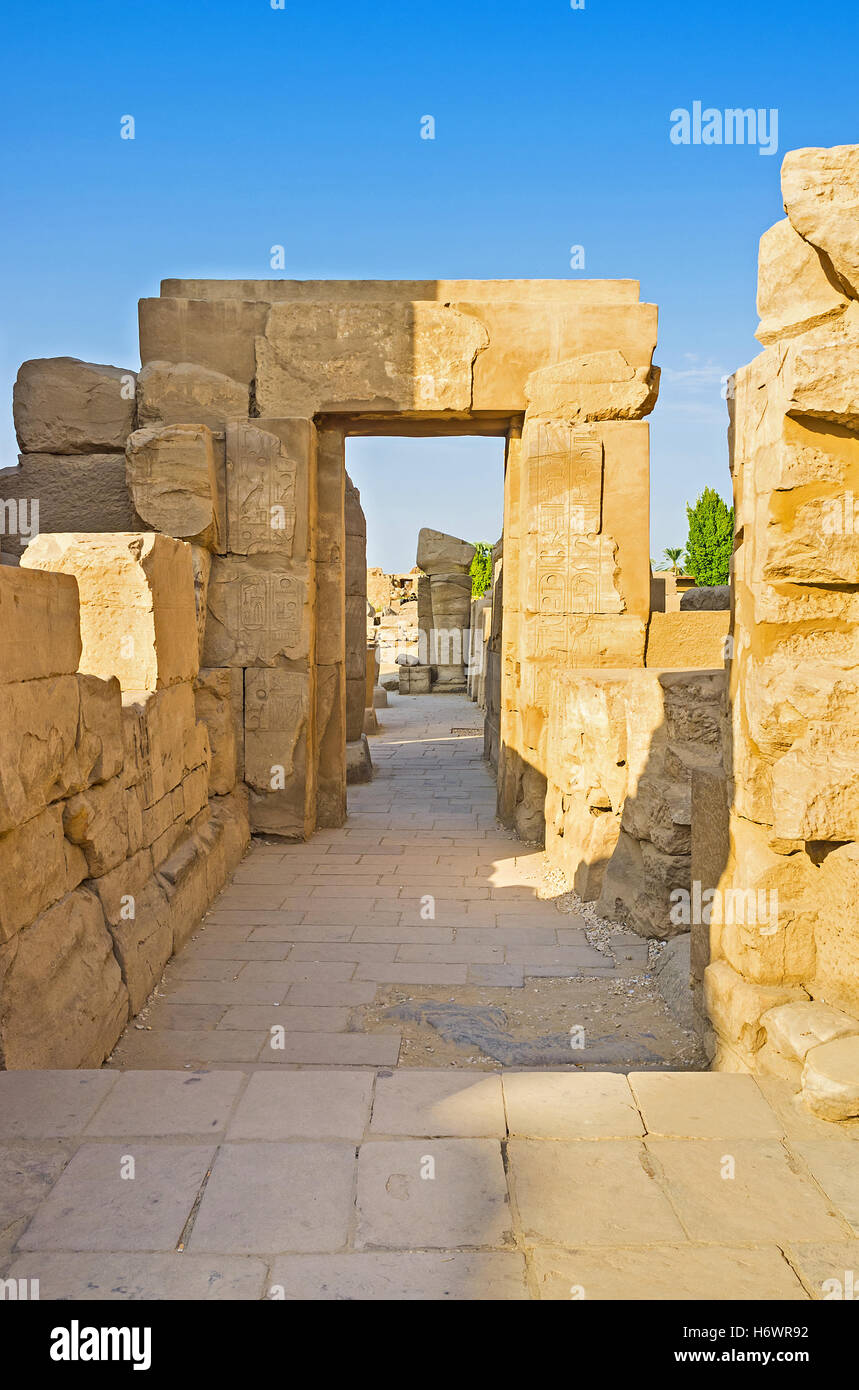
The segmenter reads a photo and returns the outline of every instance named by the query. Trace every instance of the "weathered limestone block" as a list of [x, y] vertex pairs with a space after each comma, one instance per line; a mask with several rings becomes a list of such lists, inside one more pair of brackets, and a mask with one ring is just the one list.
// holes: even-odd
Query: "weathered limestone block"
[[108, 926], [113, 942], [113, 950], [121, 971], [123, 982], [128, 992], [130, 1011], [132, 1016], [140, 1011], [160, 979], [165, 966], [173, 953], [173, 930], [170, 909], [161, 885], [153, 878], [149, 878], [135, 898], [133, 916], [122, 917]]
[[311, 812], [312, 787], [307, 784], [308, 721], [310, 712], [308, 683], [304, 673], [276, 668], [250, 668], [245, 671], [245, 779], [252, 791], [250, 803], [251, 823], [254, 828], [301, 839], [314, 828], [307, 823]]
[[442, 574], [448, 575], [458, 573], [467, 575], [475, 555], [475, 547], [465, 541], [430, 528], [421, 528], [419, 532], [416, 562], [425, 575]]
[[151, 848], [144, 848], [133, 853], [114, 869], [87, 884], [97, 894], [109, 930], [115, 936], [115, 930], [122, 922], [135, 920], [138, 912], [138, 907], [147, 884], [152, 879], [154, 868]]
[[610, 350], [619, 352], [633, 368], [649, 370], [656, 341], [656, 306], [626, 301], [619, 304], [607, 282], [603, 283], [591, 303], [564, 302], [560, 296], [539, 305], [526, 294], [517, 304], [500, 295], [498, 300], [457, 300], [456, 309], [473, 315], [489, 333], [489, 346], [479, 354], [474, 364], [473, 409], [482, 410], [525, 409], [527, 380], [535, 371], [546, 366], [547, 343], [552, 343], [551, 356], [560, 363]]
[[23, 558], [21, 567], [63, 573], [75, 577], [81, 594], [81, 671], [106, 678], [116, 674], [123, 690], [150, 690], [193, 679], [198, 667], [193, 578], [190, 547], [180, 541], [154, 533], [131, 534], [110, 535], [42, 535], [32, 542]]
[[7, 1069], [36, 1068], [64, 1069], [98, 1067], [115, 1044], [128, 1018], [128, 996], [96, 895], [80, 887], [57, 902], [0, 949], [0, 1064]]
[[148, 361], [138, 376], [138, 420], [141, 427], [192, 422], [207, 426], [214, 431], [222, 431], [230, 420], [247, 417], [249, 408], [249, 394], [246, 386], [226, 375], [189, 362]]
[[854, 312], [858, 306], [853, 305], [830, 331], [826, 325], [791, 340], [783, 351], [782, 384], [786, 400], [786, 413], [797, 416], [808, 416], [856, 429], [859, 424], [859, 322]]
[[196, 722], [193, 685], [188, 681], [159, 691], [147, 692], [139, 695], [129, 694], [123, 697], [122, 723], [125, 754], [123, 780], [127, 787], [140, 785], [143, 808], [151, 807], [179, 784], [187, 773], [209, 761], [210, 755], [206, 724]]
[[[550, 704], [547, 749], [546, 844], [549, 860], [571, 877], [575, 890], [587, 899], [599, 898], [599, 911], [626, 923], [643, 935], [663, 938], [690, 930], [691, 778], [696, 769], [721, 767], [721, 714], [724, 680], [720, 672], [652, 673], [641, 669], [612, 672], [556, 671]], [[686, 913], [675, 909], [674, 889], [685, 893]]]
[[755, 335], [764, 346], [805, 331], [839, 315], [847, 308], [849, 301], [836, 285], [816, 249], [797, 232], [787, 218], [767, 230], [760, 239], [757, 310], [761, 321]]
[[646, 663], [648, 667], [682, 670], [697, 669], [717, 669], [724, 666], [731, 615], [727, 612], [706, 612], [658, 612], [651, 615], [647, 636]]
[[808, 841], [835, 841], [859, 839], [859, 729], [853, 729], [848, 733], [844, 726], [821, 726], [815, 723], [772, 768], [772, 805], [774, 831], [784, 839]]
[[851, 1036], [824, 1043], [811, 1049], [806, 1056], [802, 1074], [802, 1097], [806, 1107], [821, 1119], [837, 1122], [859, 1116], [859, 1037]]
[[774, 1008], [762, 1016], [761, 1021], [766, 1030], [768, 1042], [787, 1058], [802, 1063], [811, 1049], [839, 1038], [859, 1034], [859, 1020], [825, 1004], [812, 1002], [789, 1004]]
[[276, 554], [291, 561], [303, 560], [308, 554], [311, 474], [315, 464], [315, 433], [311, 420], [304, 418], [280, 418], [261, 421], [242, 420], [229, 423], [226, 430], [227, 507], [229, 551], [237, 555]]
[[818, 915], [815, 927], [816, 967], [813, 985], [808, 985], [811, 993], [859, 1018], [859, 934], [856, 930], [856, 905], [859, 900], [859, 846], [854, 843], [829, 845], [819, 870], [819, 888]]
[[[193, 296], [187, 298], [146, 298], [139, 301], [140, 360], [145, 364], [162, 363], [195, 364], [240, 383], [248, 391], [255, 375], [255, 338], [264, 331], [269, 309], [268, 303], [246, 301], [225, 295], [206, 300]], [[198, 415], [185, 415], [185, 419], [199, 419]]]
[[184, 836], [158, 868], [156, 879], [166, 896], [173, 939], [173, 952], [180, 950], [201, 921], [209, 903], [208, 854], [206, 844], [195, 834]]
[[212, 795], [226, 795], [234, 788], [237, 778], [237, 754], [234, 709], [234, 679], [238, 673], [236, 668], [203, 668], [199, 673], [194, 684], [196, 718], [207, 727], [211, 752], [211, 762], [209, 770], [209, 789]]
[[319, 411], [380, 409], [410, 412], [468, 411], [472, 403], [472, 363], [490, 339], [482, 323], [450, 305], [432, 302], [411, 302], [368, 304], [278, 303], [271, 306], [264, 334], [256, 340], [256, 399], [261, 416], [312, 416]]
[[853, 299], [859, 297], [859, 246], [856, 234], [856, 220], [859, 213], [859, 144], [827, 148], [807, 148], [787, 152], [782, 165], [781, 184], [786, 212], [791, 223], [798, 233], [827, 257], [838, 280]]
[[763, 1016], [779, 1005], [808, 1000], [806, 992], [799, 987], [757, 985], [747, 981], [723, 960], [717, 960], [707, 967], [704, 978], [704, 993], [707, 1012], [718, 1034], [746, 1060], [752, 1062], [755, 1054], [765, 1041], [766, 1029], [762, 1022]]
[[605, 349], [575, 357], [535, 371], [527, 379], [525, 390], [528, 410], [534, 414], [567, 410], [571, 418], [583, 421], [618, 418], [633, 419], [641, 418], [653, 409], [658, 395], [659, 369], [646, 366], [633, 367], [621, 351], [614, 349]]
[[81, 785], [81, 768], [78, 757], [79, 703], [77, 677], [69, 675], [5, 685], [0, 702], [0, 834], [24, 823], [51, 803], [67, 796]]
[[[103, 532], [145, 530], [146, 526], [135, 510], [127, 485], [124, 455], [119, 453], [64, 455], [39, 453], [19, 455], [19, 466], [0, 471], [0, 498], [5, 504], [7, 517], [3, 551], [20, 556], [35, 532]], [[11, 498], [15, 506], [14, 520], [9, 515]]]
[[95, 878], [116, 867], [125, 860], [129, 849], [127, 819], [127, 795], [121, 777], [117, 776], [106, 782], [89, 788], [65, 801], [62, 808], [62, 823], [66, 838], [84, 851], [89, 877]]
[[84, 362], [70, 357], [28, 360], [20, 367], [13, 394], [13, 414], [20, 447], [25, 453], [68, 454], [124, 449], [127, 436], [134, 427], [136, 373], [127, 369]]
[[152, 529], [215, 550], [226, 546], [226, 529], [224, 515], [223, 484], [219, 478], [214, 440], [211, 430], [204, 424], [175, 424], [139, 429], [130, 436], [126, 447], [127, 481], [137, 512]]
[[0, 836], [0, 940], [6, 941], [62, 897], [78, 886], [88, 874], [84, 853], [63, 836], [63, 805], [54, 804], [23, 824]]
[[82, 786], [105, 782], [123, 770], [124, 754], [122, 723], [122, 697], [119, 682], [115, 677], [104, 679], [92, 675], [78, 674], [76, 678], [79, 696], [79, 721], [77, 739], [77, 754]]
[[806, 985], [815, 975], [815, 934], [820, 906], [820, 872], [804, 852], [779, 853], [772, 847], [769, 829], [738, 817], [734, 811], [730, 819], [731, 852], [718, 885], [711, 915], [711, 938], [719, 942], [719, 952], [731, 966], [749, 980], [763, 985]]
[[81, 652], [78, 586], [73, 576], [56, 574], [37, 574], [23, 568], [0, 565], [0, 631], [2, 635], [2, 655], [0, 659], [0, 685], [77, 672]]

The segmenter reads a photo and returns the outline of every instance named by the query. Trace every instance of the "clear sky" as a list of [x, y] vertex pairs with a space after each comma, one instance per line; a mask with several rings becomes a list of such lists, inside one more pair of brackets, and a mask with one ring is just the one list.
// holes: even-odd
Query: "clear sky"
[[[749, 0], [741, 7], [686, 0], [587, 0], [576, 10], [568, 0], [285, 0], [279, 9], [268, 0], [43, 0], [6, 7], [0, 56], [4, 214], [0, 228], [0, 465], [15, 462], [10, 389], [20, 361], [55, 354], [136, 367], [136, 300], [157, 293], [161, 277], [271, 277], [270, 247], [283, 244], [287, 277], [478, 278], [626, 277], [640, 279], [643, 298], [659, 304], [662, 393], [652, 420], [652, 554], [686, 539], [684, 503], [709, 483], [728, 495], [722, 376], [754, 356], [756, 252], [759, 234], [782, 215], [778, 168], [785, 149], [859, 141], [859, 85], [855, 78], [859, 9], [854, 0]], [[671, 111], [703, 106], [778, 109], [778, 154], [768, 156], [752, 145], [676, 145], [670, 140]], [[488, 471], [477, 465], [460, 470], [463, 512], [479, 520]], [[402, 497], [377, 502], [391, 508], [391, 562], [401, 556]], [[434, 116], [436, 139], [420, 139], [421, 117]], [[585, 247], [585, 269], [570, 269], [572, 245]], [[120, 139], [121, 118], [134, 116], [135, 140]]]

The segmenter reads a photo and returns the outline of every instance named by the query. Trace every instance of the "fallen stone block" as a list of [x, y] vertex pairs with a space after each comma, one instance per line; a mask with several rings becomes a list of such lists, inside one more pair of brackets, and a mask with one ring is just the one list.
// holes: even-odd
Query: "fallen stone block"
[[802, 1097], [806, 1107], [821, 1119], [832, 1121], [846, 1120], [859, 1116], [859, 1036], [850, 1036], [827, 1042], [813, 1048], [807, 1053], [802, 1075]]
[[128, 369], [89, 363], [68, 357], [27, 360], [20, 368], [13, 393], [13, 413], [18, 439], [23, 452], [58, 454], [96, 452], [102, 449], [122, 451], [128, 435], [134, 427], [136, 374]]
[[839, 1038], [859, 1034], [859, 1021], [840, 1010], [814, 1000], [778, 1006], [762, 1016], [761, 1023], [766, 1030], [767, 1042], [787, 1058], [798, 1063], [803, 1062], [811, 1049]]
[[707, 1013], [717, 1033], [747, 1059], [751, 1059], [765, 1042], [766, 1030], [762, 1022], [763, 1015], [780, 1005], [808, 1001], [806, 990], [799, 987], [757, 985], [744, 979], [722, 959], [709, 964], [704, 973], [704, 999]]

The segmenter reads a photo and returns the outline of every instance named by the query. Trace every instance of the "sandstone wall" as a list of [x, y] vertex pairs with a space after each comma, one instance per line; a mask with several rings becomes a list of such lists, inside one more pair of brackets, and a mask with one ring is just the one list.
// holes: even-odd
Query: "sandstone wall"
[[137, 515], [126, 481], [125, 444], [136, 424], [136, 374], [133, 370], [82, 362], [72, 358], [28, 360], [20, 368], [13, 392], [13, 414], [21, 453], [17, 467], [0, 470], [0, 505], [3, 509], [2, 546], [4, 556], [17, 558], [38, 530], [60, 532], [96, 532], [144, 530], [147, 524]]
[[0, 1065], [6, 1068], [99, 1066], [130, 1017], [141, 1008], [171, 955], [181, 947], [237, 864], [249, 841], [246, 796], [237, 781], [236, 739], [229, 681], [199, 669], [191, 546], [157, 534], [42, 535], [28, 547], [21, 568], [0, 567], [0, 627], [4, 634], [0, 675]]
[[715, 1066], [787, 1071], [798, 1079], [804, 1066], [806, 1094], [815, 1105], [859, 1113], [859, 1044], [825, 1041], [859, 1026], [859, 718], [859, 535], [854, 497], [859, 494], [859, 238], [855, 214], [859, 193], [859, 146], [791, 152], [782, 165], [782, 189], [787, 217], [763, 236], [760, 249], [758, 303], [764, 352], [733, 378], [731, 457], [736, 507], [737, 545], [734, 563], [730, 857], [718, 889], [777, 900], [777, 910], [751, 920], [712, 923], [704, 995], [716, 1038]]
[[549, 709], [548, 750], [549, 771], [546, 800], [546, 848], [550, 864], [563, 871], [578, 894], [595, 903], [601, 915], [625, 923], [642, 936], [664, 938], [689, 931], [689, 916], [675, 909], [674, 890], [691, 891], [692, 778], [700, 769], [722, 770], [722, 714], [725, 680], [723, 670], [656, 672], [634, 669], [611, 671], [559, 671], [553, 684]]

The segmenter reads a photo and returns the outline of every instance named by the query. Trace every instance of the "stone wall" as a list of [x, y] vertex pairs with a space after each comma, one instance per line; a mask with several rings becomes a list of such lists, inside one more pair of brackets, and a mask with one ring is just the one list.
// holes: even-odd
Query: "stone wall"
[[731, 455], [736, 507], [731, 722], [729, 861], [717, 885], [765, 911], [712, 923], [704, 996], [716, 1039], [715, 1066], [786, 1072], [803, 1081], [807, 1100], [832, 1118], [859, 1110], [859, 1040], [833, 1040], [859, 1032], [859, 796], [859, 656], [859, 536], [854, 499], [859, 493], [859, 240], [855, 213], [859, 194], [859, 146], [790, 152], [781, 169], [786, 217], [761, 238], [758, 289], [760, 355], [733, 378]]
[[230, 684], [217, 673], [198, 671], [198, 639], [191, 546], [159, 534], [42, 535], [28, 546], [21, 567], [0, 567], [0, 626], [4, 635], [0, 680], [0, 1061], [4, 1068], [99, 1066], [131, 1016], [142, 1007], [171, 955], [182, 946], [239, 861], [249, 841], [246, 794], [238, 781], [237, 748]]
[[722, 712], [725, 680], [723, 671], [640, 671], [558, 671], [552, 688], [549, 711], [548, 750], [549, 771], [546, 800], [546, 848], [550, 865], [563, 871], [575, 891], [585, 900], [594, 901], [601, 915], [625, 923], [641, 935], [663, 939], [690, 930], [689, 916], [675, 890], [691, 893], [692, 774], [705, 767], [722, 772]]
[[126, 483], [125, 446], [136, 424], [136, 374], [133, 370], [82, 362], [72, 357], [26, 361], [19, 370], [13, 396], [13, 412], [20, 450], [18, 467], [0, 470], [0, 505], [3, 509], [2, 548], [4, 557], [17, 558], [37, 531], [88, 532], [127, 531], [147, 528], [136, 512]]

